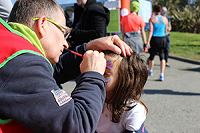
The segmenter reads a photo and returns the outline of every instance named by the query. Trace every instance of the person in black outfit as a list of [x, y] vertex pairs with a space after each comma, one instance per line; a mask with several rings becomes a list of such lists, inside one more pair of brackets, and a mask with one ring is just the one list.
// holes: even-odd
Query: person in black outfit
[[80, 44], [89, 42], [91, 40], [102, 37], [106, 36], [107, 28], [108, 25], [110, 20], [110, 12], [107, 8], [102, 5], [102, 3], [97, 3], [96, 0], [77, 0], [77, 2], [74, 6], [74, 21], [72, 25], [72, 29], [73, 28], [68, 39], [67, 40], [70, 45], [71, 45], [71, 49], [75, 48], [76, 46]]

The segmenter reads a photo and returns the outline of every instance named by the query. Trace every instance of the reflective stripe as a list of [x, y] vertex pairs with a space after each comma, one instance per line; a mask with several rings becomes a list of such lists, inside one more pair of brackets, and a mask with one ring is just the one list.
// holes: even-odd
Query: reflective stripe
[[26, 53], [31, 53], [42, 57], [45, 58], [50, 65], [52, 69], [52, 73], [54, 73], [54, 69], [53, 69], [52, 65], [47, 58], [46, 58], [41, 54], [37, 52], [30, 50], [21, 50], [15, 53], [11, 56], [5, 60], [5, 61], [0, 64], [0, 68], [4, 66], [8, 61], [21, 54]]
[[0, 119], [0, 124], [6, 124], [12, 121], [12, 119], [8, 119], [4, 120]]

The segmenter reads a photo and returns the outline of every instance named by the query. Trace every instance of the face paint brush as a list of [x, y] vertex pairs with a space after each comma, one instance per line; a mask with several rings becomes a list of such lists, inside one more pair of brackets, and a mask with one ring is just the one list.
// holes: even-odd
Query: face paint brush
[[73, 51], [68, 49], [64, 49], [67, 51], [78, 56], [83, 57], [83, 55]]

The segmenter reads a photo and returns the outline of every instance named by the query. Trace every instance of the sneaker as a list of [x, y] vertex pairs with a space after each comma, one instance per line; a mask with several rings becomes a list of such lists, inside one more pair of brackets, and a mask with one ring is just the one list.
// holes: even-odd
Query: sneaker
[[152, 70], [148, 70], [148, 74], [149, 76], [153, 76], [153, 71]]
[[171, 67], [171, 65], [169, 65], [168, 61], [166, 64], [166, 67]]
[[162, 74], [160, 74], [160, 76], [158, 80], [159, 81], [164, 81], [164, 75]]

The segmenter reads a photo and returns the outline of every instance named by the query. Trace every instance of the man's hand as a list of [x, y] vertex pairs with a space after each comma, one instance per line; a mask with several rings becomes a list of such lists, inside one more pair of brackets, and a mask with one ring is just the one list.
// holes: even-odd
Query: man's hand
[[[86, 44], [86, 50], [95, 50], [99, 51], [106, 50], [110, 50], [118, 54], [122, 54], [124, 56], [128, 55], [129, 57], [133, 51], [131, 49], [128, 45], [124, 42], [116, 35], [115, 35], [113, 36], [104, 37], [93, 40]], [[114, 45], [115, 44], [117, 45]]]
[[98, 51], [94, 51], [90, 50], [88, 51], [84, 54], [82, 63], [80, 65], [80, 69], [81, 73], [83, 73], [87, 71], [93, 71], [101, 73], [103, 75], [105, 71], [106, 65], [106, 59], [104, 57], [104, 53], [102, 52], [99, 53]]

